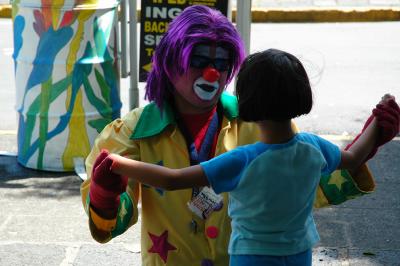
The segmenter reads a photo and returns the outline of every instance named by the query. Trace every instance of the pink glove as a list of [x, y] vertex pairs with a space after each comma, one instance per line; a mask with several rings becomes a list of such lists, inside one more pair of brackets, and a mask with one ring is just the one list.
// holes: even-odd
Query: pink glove
[[364, 161], [364, 163], [373, 157], [377, 152], [379, 147], [390, 141], [399, 133], [400, 119], [400, 109], [392, 96], [390, 99], [382, 102], [376, 105], [376, 108], [373, 109], [373, 114], [369, 117], [364, 126], [361, 132], [350, 144], [346, 146], [345, 150], [349, 149], [366, 129], [372, 121], [374, 117], [376, 117], [379, 130], [378, 137], [376, 141], [375, 146], [371, 152]]
[[120, 194], [126, 191], [127, 182], [127, 178], [117, 174], [111, 172], [111, 166], [113, 162], [111, 158], [109, 158], [109, 152], [103, 149], [96, 159], [93, 167], [92, 174], [92, 180], [90, 186], [90, 193], [89, 193], [91, 205], [96, 209], [101, 210], [108, 210], [115, 211], [117, 214], [120, 198]]

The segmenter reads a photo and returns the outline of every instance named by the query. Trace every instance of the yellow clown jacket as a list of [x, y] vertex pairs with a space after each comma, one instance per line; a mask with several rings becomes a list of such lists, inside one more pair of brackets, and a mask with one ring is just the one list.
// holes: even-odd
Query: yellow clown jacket
[[[189, 166], [189, 157], [185, 141], [175, 122], [175, 117], [170, 106], [164, 104], [162, 116], [155, 103], [151, 103], [144, 107], [133, 110], [121, 119], [117, 119], [105, 127], [96, 140], [93, 148], [86, 161], [88, 178], [81, 186], [82, 201], [89, 218], [89, 228], [94, 239], [99, 242], [104, 243], [123, 233], [138, 220], [138, 203], [141, 203], [141, 250], [143, 266], [175, 265], [224, 266], [229, 264], [229, 258], [227, 252], [230, 233], [230, 220], [227, 214], [228, 194], [223, 194], [223, 205], [214, 211], [209, 218], [203, 220], [190, 211], [187, 205], [192, 196], [192, 189], [173, 191], [166, 191], [130, 180], [125, 193], [121, 194], [119, 209], [116, 219], [106, 220], [97, 215], [90, 207], [89, 198], [92, 166], [97, 156], [102, 149], [133, 159], [174, 168], [181, 168]], [[337, 171], [328, 176], [322, 176], [320, 182], [314, 207], [320, 207], [337, 204], [373, 191], [374, 187], [374, 180], [368, 169], [364, 164], [357, 173], [352, 176], [346, 171]], [[221, 97], [220, 103], [223, 110], [223, 120], [217, 142], [216, 155], [221, 154], [238, 146], [253, 143], [258, 140], [259, 133], [255, 124], [244, 122], [238, 119], [238, 110], [236, 97], [224, 93]]]

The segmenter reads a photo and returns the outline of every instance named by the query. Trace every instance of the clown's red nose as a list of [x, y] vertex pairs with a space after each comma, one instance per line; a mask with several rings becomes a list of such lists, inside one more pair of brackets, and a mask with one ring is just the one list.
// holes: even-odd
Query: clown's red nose
[[208, 67], [203, 70], [203, 77], [206, 81], [210, 82], [214, 82], [218, 80], [220, 77], [220, 73], [214, 68], [212, 67]]

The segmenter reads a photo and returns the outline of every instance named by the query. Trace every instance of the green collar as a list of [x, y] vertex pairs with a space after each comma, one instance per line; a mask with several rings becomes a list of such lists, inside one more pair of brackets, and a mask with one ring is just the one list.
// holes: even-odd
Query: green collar
[[[144, 107], [143, 111], [135, 128], [129, 139], [139, 139], [153, 136], [158, 134], [166, 128], [170, 124], [175, 124], [175, 117], [172, 109], [170, 105], [165, 102], [163, 106], [163, 114], [162, 116], [159, 107], [153, 102]], [[224, 92], [221, 96], [220, 101], [223, 108], [224, 114], [230, 121], [238, 117], [238, 106], [236, 97], [232, 95], [228, 94]]]

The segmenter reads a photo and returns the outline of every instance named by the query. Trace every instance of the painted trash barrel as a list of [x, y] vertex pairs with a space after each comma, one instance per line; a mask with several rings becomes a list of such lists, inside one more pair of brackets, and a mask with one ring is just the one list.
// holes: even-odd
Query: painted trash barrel
[[118, 0], [12, 0], [12, 9], [14, 48], [13, 56], [14, 60], [16, 87], [16, 108], [18, 115], [18, 162], [26, 167], [40, 170], [59, 171], [70, 171], [74, 169], [74, 158], [86, 158], [98, 133], [110, 122], [119, 117], [121, 108], [120, 91], [118, 41]]

